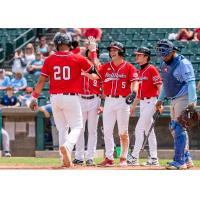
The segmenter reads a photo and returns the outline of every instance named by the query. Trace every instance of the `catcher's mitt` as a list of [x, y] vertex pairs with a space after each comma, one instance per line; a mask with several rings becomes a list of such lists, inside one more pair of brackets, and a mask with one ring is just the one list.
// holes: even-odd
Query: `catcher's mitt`
[[136, 92], [133, 91], [133, 92], [126, 97], [126, 102], [128, 105], [132, 104], [136, 96]]
[[33, 111], [35, 111], [36, 110], [38, 106], [37, 103], [37, 99], [33, 98], [32, 97], [30, 104], [29, 103], [29, 108]]
[[200, 116], [199, 112], [198, 112], [193, 108], [195, 107], [191, 107], [189, 106], [184, 110], [183, 110], [181, 114], [178, 118], [178, 121], [184, 128], [189, 129], [198, 125], [198, 121], [200, 120]]

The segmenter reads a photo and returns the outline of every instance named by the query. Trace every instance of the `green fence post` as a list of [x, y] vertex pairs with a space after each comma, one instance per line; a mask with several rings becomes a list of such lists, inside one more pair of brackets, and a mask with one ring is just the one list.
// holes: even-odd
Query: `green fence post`
[[41, 112], [37, 112], [37, 116], [36, 114], [37, 118], [36, 133], [36, 149], [39, 150], [44, 150], [44, 114]]
[[0, 111], [0, 152], [2, 149], [2, 111]]

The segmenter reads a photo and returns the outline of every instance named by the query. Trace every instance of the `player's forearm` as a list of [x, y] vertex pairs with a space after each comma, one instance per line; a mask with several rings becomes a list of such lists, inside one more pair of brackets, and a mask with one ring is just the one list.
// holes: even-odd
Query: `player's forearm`
[[157, 84], [156, 86], [158, 90], [158, 94], [159, 96], [161, 91], [162, 85], [163, 84]]
[[33, 95], [36, 99], [37, 98], [41, 92], [45, 84], [45, 82], [47, 78], [48, 77], [46, 77], [42, 75], [41, 75], [36, 85]]
[[189, 104], [194, 103], [196, 103], [197, 99], [196, 88], [195, 81], [189, 81], [188, 84], [188, 98]]
[[133, 91], [137, 93], [139, 85], [139, 82], [137, 81], [135, 81], [131, 83], [131, 92], [133, 92]]

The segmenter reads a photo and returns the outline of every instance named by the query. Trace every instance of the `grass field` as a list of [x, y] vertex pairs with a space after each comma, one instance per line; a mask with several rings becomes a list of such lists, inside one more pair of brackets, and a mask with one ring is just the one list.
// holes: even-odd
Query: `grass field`
[[[9, 165], [7, 166], [19, 164], [24, 165], [41, 166], [60, 166], [61, 164], [61, 160], [57, 158], [44, 158], [26, 157], [15, 157], [7, 158], [4, 157], [0, 158], [0, 165]], [[165, 166], [167, 162], [171, 161], [169, 160], [161, 160], [159, 161], [161, 166]], [[193, 160], [194, 164], [196, 167], [200, 167], [200, 160]], [[102, 158], [99, 158], [94, 160], [96, 161], [94, 162], [98, 163], [102, 161]], [[147, 160], [145, 159], [141, 159], [140, 162], [141, 163], [145, 162]], [[119, 159], [115, 159], [115, 160], [116, 165], [119, 161]]]

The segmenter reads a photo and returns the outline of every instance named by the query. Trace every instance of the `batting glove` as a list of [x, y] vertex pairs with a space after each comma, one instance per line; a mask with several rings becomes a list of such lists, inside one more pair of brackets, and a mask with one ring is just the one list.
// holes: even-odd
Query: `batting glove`
[[91, 52], [92, 52], [96, 51], [97, 47], [96, 40], [93, 36], [89, 36], [89, 38], [88, 36], [89, 44], [88, 48], [90, 51]]

